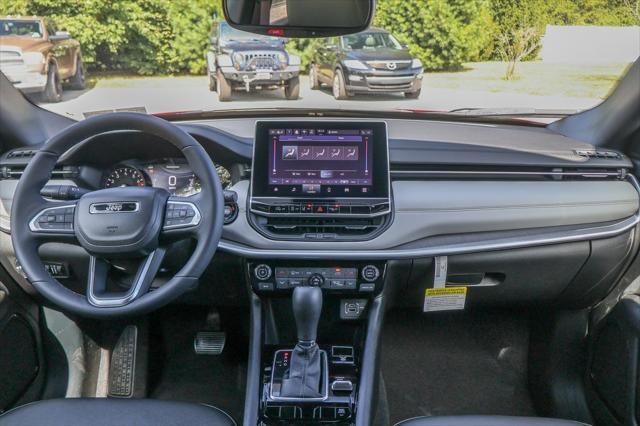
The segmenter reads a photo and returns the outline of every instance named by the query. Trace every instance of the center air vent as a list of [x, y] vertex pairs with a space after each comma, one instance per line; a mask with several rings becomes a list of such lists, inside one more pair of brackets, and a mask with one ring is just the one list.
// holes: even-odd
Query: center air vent
[[361, 240], [373, 238], [385, 229], [391, 221], [391, 216], [387, 214], [373, 217], [297, 217], [293, 216], [285, 217], [270, 217], [255, 215], [251, 215], [253, 225], [264, 235], [271, 238], [281, 240], [319, 240], [326, 241]]

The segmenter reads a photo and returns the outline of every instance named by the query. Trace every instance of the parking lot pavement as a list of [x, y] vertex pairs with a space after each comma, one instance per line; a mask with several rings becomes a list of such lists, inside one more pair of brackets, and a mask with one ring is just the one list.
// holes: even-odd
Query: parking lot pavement
[[515, 93], [499, 93], [472, 91], [462, 89], [443, 89], [424, 87], [420, 99], [406, 99], [402, 94], [380, 95], [360, 95], [340, 102], [334, 99], [329, 88], [311, 91], [307, 77], [303, 76], [301, 80], [301, 90], [300, 99], [293, 101], [285, 99], [282, 90], [257, 92], [253, 93], [235, 92], [231, 102], [219, 102], [216, 93], [208, 90], [206, 77], [190, 77], [142, 78], [100, 81], [91, 89], [80, 91], [66, 91], [63, 96], [63, 101], [56, 104], [41, 104], [44, 108], [79, 119], [87, 112], [125, 108], [144, 107], [149, 113], [195, 110], [210, 110], [264, 108], [334, 108], [374, 110], [405, 109], [447, 111], [459, 108], [512, 108], [517, 107], [559, 109], [588, 109], [601, 101], [597, 99], [556, 96], [537, 96]]

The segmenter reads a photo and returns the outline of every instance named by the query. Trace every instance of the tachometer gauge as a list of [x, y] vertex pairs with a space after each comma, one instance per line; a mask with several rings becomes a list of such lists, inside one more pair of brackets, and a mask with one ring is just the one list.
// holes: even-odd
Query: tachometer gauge
[[122, 166], [114, 169], [107, 177], [105, 181], [105, 188], [125, 187], [132, 186], [145, 187], [147, 184], [144, 174], [139, 170], [135, 168], [126, 166]]

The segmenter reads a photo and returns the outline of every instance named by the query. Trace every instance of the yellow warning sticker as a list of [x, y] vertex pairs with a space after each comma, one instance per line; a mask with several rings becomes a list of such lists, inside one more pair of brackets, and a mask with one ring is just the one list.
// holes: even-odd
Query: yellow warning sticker
[[465, 306], [467, 291], [467, 287], [459, 286], [460, 287], [430, 288], [426, 289], [425, 294], [423, 309], [424, 312], [428, 312], [452, 310], [463, 310]]

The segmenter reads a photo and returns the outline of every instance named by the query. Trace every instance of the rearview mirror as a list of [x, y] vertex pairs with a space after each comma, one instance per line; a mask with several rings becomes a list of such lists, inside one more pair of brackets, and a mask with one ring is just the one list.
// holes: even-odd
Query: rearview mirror
[[325, 37], [355, 33], [365, 30], [372, 20], [375, 9], [375, 0], [224, 0], [224, 11], [226, 20], [231, 26], [243, 31], [272, 36], [285, 37]]

